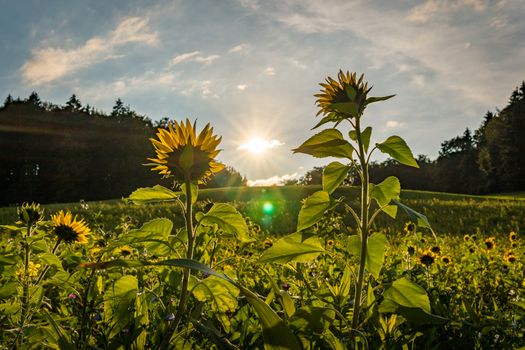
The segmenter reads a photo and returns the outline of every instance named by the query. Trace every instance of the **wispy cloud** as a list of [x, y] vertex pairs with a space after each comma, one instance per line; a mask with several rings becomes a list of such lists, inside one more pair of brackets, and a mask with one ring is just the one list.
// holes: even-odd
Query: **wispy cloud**
[[247, 85], [245, 84], [239, 84], [238, 86], [237, 84], [237, 89], [241, 91], [244, 91], [247, 87]]
[[272, 149], [284, 145], [284, 143], [276, 139], [268, 140], [256, 137], [246, 142], [239, 145], [237, 149], [240, 150], [247, 150], [253, 153], [262, 153], [268, 149]]
[[461, 10], [467, 9], [468, 10], [483, 11], [487, 6], [487, 1], [483, 0], [427, 0], [422, 4], [415, 6], [410, 12], [407, 18], [408, 20], [416, 22], [425, 22], [432, 18], [433, 16], [447, 14]]
[[178, 55], [171, 60], [170, 63], [171, 66], [176, 65], [181, 63], [193, 61], [206, 64], [210, 64], [221, 56], [217, 55], [202, 56], [200, 51], [192, 51], [194, 52], [190, 52]]
[[245, 51], [248, 47], [248, 45], [246, 44], [241, 44], [237, 45], [228, 50], [228, 53], [238, 53], [242, 51]]
[[38, 85], [52, 82], [74, 72], [100, 62], [123, 56], [115, 51], [118, 47], [128, 43], [142, 43], [148, 45], [154, 45], [158, 43], [158, 33], [150, 30], [148, 26], [148, 18], [140, 17], [128, 17], [121, 20], [114, 30], [104, 36], [96, 36], [88, 40], [82, 45], [72, 49], [68, 49], [52, 47], [46, 47], [33, 50], [31, 58], [22, 65], [21, 70], [23, 78], [32, 85]]
[[267, 178], [263, 179], [249, 180], [247, 181], [247, 185], [252, 187], [263, 186], [277, 186], [284, 185], [287, 181], [294, 180], [298, 180], [300, 176], [299, 175], [298, 173], [293, 173], [291, 174], [287, 174], [280, 176], [274, 176]]
[[275, 71], [276, 70], [272, 67], [267, 67], [264, 72], [265, 72], [265, 74], [272, 76], [276, 74]]

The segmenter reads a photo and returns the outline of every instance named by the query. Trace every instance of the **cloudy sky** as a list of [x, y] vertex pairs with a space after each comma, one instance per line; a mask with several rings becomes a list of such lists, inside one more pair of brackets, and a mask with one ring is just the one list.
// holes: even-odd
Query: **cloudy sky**
[[257, 184], [301, 175], [313, 167], [330, 161], [292, 154], [290, 150], [312, 135], [316, 111], [314, 94], [320, 90], [318, 85], [327, 75], [335, 76], [339, 69], [361, 72], [374, 87], [372, 95], [398, 94], [394, 99], [370, 107], [365, 114], [366, 123], [374, 128], [373, 140], [380, 141], [393, 133], [405, 138], [415, 153], [436, 157], [442, 141], [462, 133], [466, 127], [476, 129], [486, 111], [504, 107], [512, 91], [525, 77], [525, 0], [424, 0], [420, 1], [338, 0], [247, 0], [113, 1], [91, 0], [16, 1], [0, 0], [0, 99], [10, 94], [24, 98], [36, 90], [43, 100], [63, 104], [73, 92], [85, 103], [109, 112], [118, 96], [134, 110], [155, 120], [164, 117], [197, 119], [200, 126], [210, 121], [223, 139], [220, 160], [234, 167]]

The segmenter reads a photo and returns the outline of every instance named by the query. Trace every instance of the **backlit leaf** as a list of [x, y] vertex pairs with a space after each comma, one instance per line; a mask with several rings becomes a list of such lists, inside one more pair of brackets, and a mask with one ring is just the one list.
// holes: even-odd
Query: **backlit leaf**
[[387, 154], [394, 159], [403, 164], [417, 168], [419, 167], [416, 161], [413, 156], [412, 152], [406, 143], [401, 137], [397, 136], [391, 136], [381, 143], [376, 144], [377, 148], [383, 153]]
[[203, 215], [200, 221], [200, 224], [205, 225], [209, 225], [216, 224], [227, 233], [234, 234], [241, 242], [249, 242], [254, 240], [249, 235], [249, 229], [242, 215], [231, 205], [223, 203], [215, 203], [207, 213]]
[[[385, 235], [381, 233], [377, 232], [368, 237], [367, 248], [367, 254], [365, 262], [365, 268], [374, 278], [378, 279], [384, 261], [386, 246], [388, 241]], [[349, 237], [348, 244], [348, 249], [350, 253], [360, 257], [361, 253], [361, 240], [359, 236], [355, 235]]]
[[344, 139], [340, 131], [332, 128], [333, 129], [326, 129], [315, 135], [310, 138], [297, 148], [292, 150], [295, 153], [305, 153], [319, 158], [328, 157], [346, 158], [351, 159], [353, 150], [352, 146]]
[[271, 247], [264, 251], [258, 262], [261, 263], [273, 262], [277, 263], [300, 262], [306, 262], [314, 260], [324, 249], [319, 240], [318, 236], [313, 234], [301, 232], [296, 232], [277, 240]]
[[336, 189], [337, 189], [347, 176], [350, 167], [339, 162], [332, 162], [324, 168], [323, 173], [322, 182], [323, 186], [323, 190], [331, 194]]
[[136, 190], [129, 196], [129, 200], [138, 205], [147, 203], [167, 201], [173, 201], [177, 198], [178, 194], [164, 187], [159, 185], [155, 185], [154, 187], [140, 188]]
[[307, 197], [300, 210], [298, 217], [297, 231], [301, 231], [312, 226], [320, 220], [323, 216], [326, 210], [330, 208], [330, 200], [329, 193], [325, 191], [318, 191]]

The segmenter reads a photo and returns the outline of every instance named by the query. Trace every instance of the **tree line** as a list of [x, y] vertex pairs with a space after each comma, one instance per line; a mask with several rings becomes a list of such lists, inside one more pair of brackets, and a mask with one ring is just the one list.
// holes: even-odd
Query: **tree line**
[[[41, 101], [37, 93], [33, 92], [27, 99], [14, 98], [9, 94], [0, 110], [0, 205], [10, 205], [28, 201], [34, 201], [42, 203], [59, 202], [72, 202], [80, 200], [96, 200], [120, 198], [127, 196], [138, 187], [151, 186], [160, 182], [158, 176], [142, 165], [154, 154], [149, 138], [154, 136], [157, 128], [166, 126], [170, 119], [166, 118], [154, 122], [150, 119], [134, 111], [119, 98], [109, 115], [88, 105], [83, 105], [74, 93], [63, 106]], [[233, 167], [227, 167], [207, 183], [207, 187], [241, 186], [246, 184], [246, 180]], [[172, 183], [164, 179], [163, 185], [171, 187]]]
[[[370, 168], [370, 176], [372, 182], [378, 183], [388, 176], [393, 175], [399, 178], [404, 188], [419, 190], [473, 194], [480, 194], [525, 191], [525, 81], [512, 92], [506, 107], [501, 110], [489, 111], [483, 117], [480, 126], [473, 132], [467, 128], [463, 134], [442, 142], [438, 157], [433, 161], [423, 154], [417, 157], [419, 169], [403, 166], [390, 159], [383, 162], [373, 163]], [[316, 167], [306, 173], [297, 183], [302, 184], [321, 184], [323, 167]], [[359, 185], [359, 178], [350, 175], [347, 182]]]

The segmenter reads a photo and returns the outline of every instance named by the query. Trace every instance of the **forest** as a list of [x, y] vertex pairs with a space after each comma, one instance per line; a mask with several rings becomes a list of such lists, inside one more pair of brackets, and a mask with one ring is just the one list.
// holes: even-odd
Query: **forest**
[[[33, 92], [27, 99], [7, 97], [0, 109], [0, 157], [2, 164], [0, 171], [0, 205], [13, 205], [27, 200], [43, 203], [122, 198], [138, 187], [152, 185], [158, 180], [144, 165], [151, 150], [149, 139], [154, 136], [156, 128], [168, 125], [169, 117], [154, 121], [136, 112], [118, 98], [109, 115], [88, 105], [83, 105], [74, 93], [63, 106], [41, 101], [37, 93]], [[409, 189], [470, 194], [481, 194], [525, 191], [525, 139], [522, 134], [525, 129], [525, 81], [511, 93], [507, 106], [500, 110], [489, 111], [483, 116], [479, 128], [473, 132], [467, 128], [462, 134], [442, 143], [438, 158], [433, 160], [423, 154], [417, 157], [419, 169], [404, 166], [390, 159], [370, 164], [370, 179], [378, 183], [389, 174], [397, 176], [405, 188]], [[230, 165], [207, 182], [206, 187], [229, 187], [246, 185], [246, 179]], [[323, 167], [315, 167], [299, 179], [286, 184], [321, 184]], [[359, 178], [350, 175], [347, 183], [359, 184]]]

